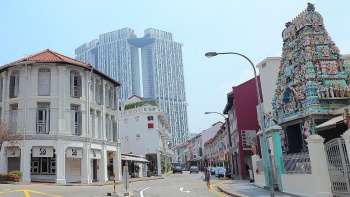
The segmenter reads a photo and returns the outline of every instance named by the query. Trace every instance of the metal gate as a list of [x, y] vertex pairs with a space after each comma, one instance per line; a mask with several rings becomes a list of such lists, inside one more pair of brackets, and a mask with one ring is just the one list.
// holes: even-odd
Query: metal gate
[[349, 182], [350, 174], [350, 166], [347, 152], [345, 142], [343, 138], [337, 138], [331, 140], [325, 144], [325, 151], [327, 159], [328, 169], [330, 177], [331, 185], [332, 192], [334, 197], [346, 197], [350, 196], [350, 186]]

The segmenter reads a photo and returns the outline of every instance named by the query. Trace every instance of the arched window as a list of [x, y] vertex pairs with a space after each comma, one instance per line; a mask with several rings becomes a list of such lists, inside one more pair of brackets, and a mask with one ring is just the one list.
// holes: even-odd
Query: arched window
[[19, 90], [19, 71], [13, 71], [10, 76], [10, 81], [9, 92], [9, 96], [10, 98], [14, 98], [18, 96]]
[[38, 95], [41, 96], [49, 96], [51, 91], [51, 73], [49, 68], [40, 68], [38, 71]]
[[74, 97], [78, 98], [81, 97], [82, 93], [82, 88], [81, 83], [82, 85], [82, 80], [80, 74], [76, 71], [72, 70], [71, 72], [70, 70], [70, 81], [71, 87], [70, 85], [71, 89], [71, 96]]

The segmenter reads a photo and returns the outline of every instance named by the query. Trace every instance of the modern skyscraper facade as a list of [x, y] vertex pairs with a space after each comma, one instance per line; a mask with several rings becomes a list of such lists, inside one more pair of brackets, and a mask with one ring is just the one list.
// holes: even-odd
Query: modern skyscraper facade
[[182, 44], [174, 41], [172, 33], [167, 32], [151, 28], [145, 30], [143, 37], [139, 38], [135, 35], [133, 30], [129, 28], [124, 28], [119, 30], [114, 31], [100, 35], [99, 38], [82, 45], [75, 50], [76, 59], [90, 64], [110, 76], [114, 79], [122, 83], [120, 94], [120, 101], [125, 102], [131, 95], [142, 95], [142, 97], [155, 99], [159, 104], [160, 109], [164, 111], [169, 121], [173, 140], [173, 144], [178, 144], [187, 140], [189, 136], [188, 128], [187, 107], [182, 56]]

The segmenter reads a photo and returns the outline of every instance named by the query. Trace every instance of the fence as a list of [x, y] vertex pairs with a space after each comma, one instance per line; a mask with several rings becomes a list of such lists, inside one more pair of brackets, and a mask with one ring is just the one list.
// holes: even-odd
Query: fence
[[308, 152], [304, 153], [298, 153], [286, 155], [282, 157], [283, 169], [283, 173], [286, 174], [311, 174], [312, 170], [310, 161], [310, 157]]

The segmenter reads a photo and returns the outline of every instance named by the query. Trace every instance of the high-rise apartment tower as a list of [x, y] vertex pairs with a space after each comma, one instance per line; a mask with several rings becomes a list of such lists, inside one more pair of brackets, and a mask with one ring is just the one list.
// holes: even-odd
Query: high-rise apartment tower
[[182, 56], [182, 44], [174, 41], [172, 33], [150, 28], [144, 31], [144, 37], [138, 39], [131, 28], [124, 28], [119, 30], [114, 31], [100, 35], [99, 38], [82, 45], [75, 50], [76, 59], [90, 64], [108, 75], [122, 84], [120, 92], [120, 101], [125, 102], [131, 95], [141, 95], [145, 98], [151, 98], [157, 100], [160, 107], [165, 113], [171, 126], [171, 131], [173, 139], [173, 144], [178, 144], [184, 142], [189, 137], [187, 113], [187, 107]]

